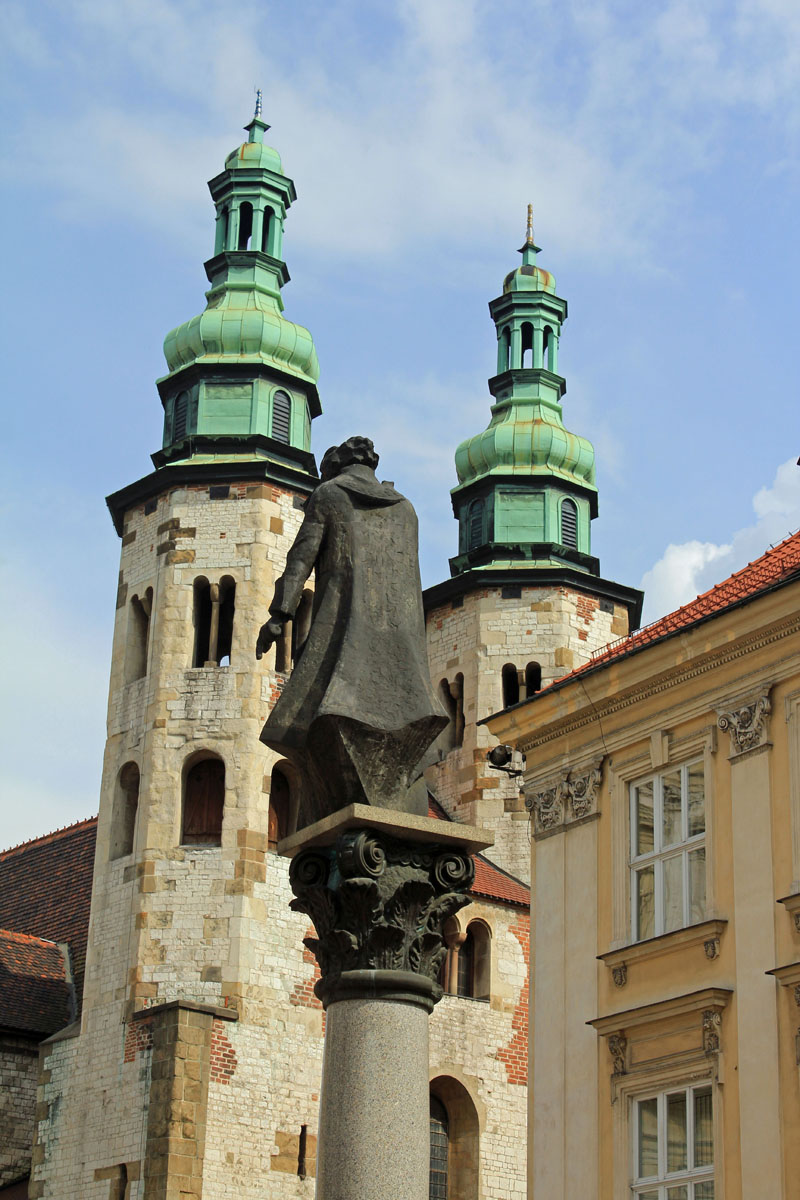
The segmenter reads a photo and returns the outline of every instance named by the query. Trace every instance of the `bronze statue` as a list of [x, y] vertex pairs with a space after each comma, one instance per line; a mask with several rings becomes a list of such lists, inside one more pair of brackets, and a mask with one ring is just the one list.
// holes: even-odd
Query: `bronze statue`
[[295, 765], [303, 782], [297, 823], [298, 829], [355, 801], [427, 816], [427, 794], [424, 787], [411, 788], [424, 754], [448, 720], [433, 691], [429, 676], [418, 560], [417, 519], [411, 503], [387, 483], [378, 482], [374, 472], [379, 459], [369, 438], [353, 437], [326, 452], [321, 464], [321, 483], [308, 500], [303, 523], [288, 554], [284, 574], [277, 582], [268, 620], [259, 633], [255, 653], [259, 659], [282, 634], [285, 623], [293, 618], [311, 571], [316, 571], [311, 629], [292, 672], [263, 729], [260, 739]]

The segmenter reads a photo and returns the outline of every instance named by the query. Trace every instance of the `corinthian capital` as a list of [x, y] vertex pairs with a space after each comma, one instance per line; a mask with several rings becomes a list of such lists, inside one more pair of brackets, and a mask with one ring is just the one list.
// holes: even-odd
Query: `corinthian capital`
[[736, 756], [758, 748], [767, 743], [768, 733], [768, 720], [771, 710], [771, 705], [768, 694], [763, 694], [740, 707], [720, 713], [718, 717], [718, 725], [721, 730], [729, 732], [731, 741], [731, 755]]

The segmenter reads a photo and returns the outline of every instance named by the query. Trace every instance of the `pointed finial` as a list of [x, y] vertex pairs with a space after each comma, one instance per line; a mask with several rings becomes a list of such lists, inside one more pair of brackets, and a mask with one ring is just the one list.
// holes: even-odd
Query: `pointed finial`
[[254, 115], [255, 118], [261, 118], [262, 114], [262, 89], [258, 88], [256, 90], [256, 99]]
[[534, 239], [533, 232], [533, 206], [530, 202], [527, 206], [527, 220], [526, 241], [528, 244], [532, 244]]

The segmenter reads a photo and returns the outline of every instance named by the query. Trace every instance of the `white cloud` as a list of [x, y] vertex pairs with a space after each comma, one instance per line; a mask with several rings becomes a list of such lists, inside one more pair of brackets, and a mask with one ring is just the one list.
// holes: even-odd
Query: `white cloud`
[[736, 532], [727, 544], [705, 543], [693, 540], [680, 544], [669, 544], [661, 558], [644, 575], [640, 585], [645, 591], [644, 623], [648, 623], [690, 601], [764, 553], [770, 546], [779, 543], [800, 526], [800, 469], [793, 457], [778, 467], [772, 484], [759, 490], [752, 500], [756, 521]]
[[[46, 78], [53, 75], [54, 39], [38, 9], [14, 8], [15, 43], [6, 50], [33, 78], [7, 172], [34, 171], [70, 198], [73, 219], [94, 221], [99, 213], [120, 212], [193, 244], [209, 226], [209, 202], [197, 184], [198, 171], [216, 172], [245, 118], [251, 83], [264, 81], [266, 115], [276, 123], [274, 140], [309, 201], [298, 208], [291, 230], [319, 255], [381, 261], [392, 255], [449, 254], [462, 238], [473, 255], [507, 235], [513, 221], [522, 226], [525, 202], [535, 200], [542, 237], [576, 255], [656, 261], [656, 249], [693, 170], [704, 170], [715, 151], [718, 123], [744, 105], [769, 111], [776, 123], [790, 126], [800, 110], [794, 85], [800, 44], [800, 25], [793, 5], [775, 0], [741, 0], [733, 6], [672, 0], [656, 16], [647, 8], [625, 17], [614, 3], [558, 3], [486, 5], [473, 0], [399, 0], [377, 16], [360, 4], [334, 3], [302, 40], [283, 5], [239, 4], [234, 22], [228, 6], [179, 0], [145, 0], [132, 6], [109, 5], [106, 0], [76, 0], [61, 7], [73, 34], [53, 86], [67, 93], [57, 137], [36, 137], [50, 104]], [[360, 26], [384, 19], [390, 27], [380, 47], [366, 45]], [[535, 38], [503, 37], [499, 30], [525, 27], [534, 18]]]

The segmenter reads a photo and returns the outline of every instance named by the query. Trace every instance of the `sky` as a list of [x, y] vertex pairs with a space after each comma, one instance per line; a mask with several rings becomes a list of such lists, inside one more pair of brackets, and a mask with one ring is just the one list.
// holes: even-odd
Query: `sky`
[[686, 602], [800, 527], [797, 288], [800, 271], [800, 7], [795, 0], [323, 0], [216, 3], [212, 0], [39, 0], [0, 7], [0, 181], [4, 205], [5, 319], [0, 575], [5, 676], [0, 695], [0, 847], [97, 812], [119, 547], [103, 497], [147, 473], [161, 437], [161, 410], [153, 381], [165, 372], [161, 344], [168, 330], [202, 310], [214, 215], [206, 184], [239, 141], [261, 86], [269, 134], [299, 192], [285, 225], [286, 315], [311, 329], [320, 356], [323, 415], [313, 425], [315, 453], [355, 432], [371, 435], [381, 455], [380, 476], [394, 480], [419, 509], [423, 584], [445, 579], [457, 539], [449, 498], [456, 444], [487, 425], [497, 343], [486, 306], [518, 259], [531, 201], [541, 265], [552, 271], [570, 310], [560, 346], [565, 424], [595, 444], [600, 504], [592, 541], [605, 578], [646, 589], [645, 622]]

